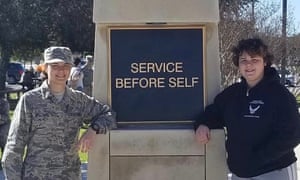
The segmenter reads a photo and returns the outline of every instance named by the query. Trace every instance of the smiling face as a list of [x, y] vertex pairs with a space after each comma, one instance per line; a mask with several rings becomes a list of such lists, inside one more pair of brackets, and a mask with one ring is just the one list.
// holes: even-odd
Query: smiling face
[[239, 62], [238, 64], [239, 70], [241, 74], [246, 80], [247, 83], [249, 87], [253, 87], [254, 86], [259, 82], [261, 81], [264, 75], [264, 69], [266, 65], [262, 56], [256, 55], [251, 55], [246, 52], [247, 51], [242, 51], [244, 52], [239, 56]]
[[47, 64], [46, 69], [46, 70], [48, 74], [48, 84], [51, 85], [61, 85], [65, 86], [69, 76], [72, 65], [67, 63], [61, 62], [57, 62], [59, 63], [53, 63]]

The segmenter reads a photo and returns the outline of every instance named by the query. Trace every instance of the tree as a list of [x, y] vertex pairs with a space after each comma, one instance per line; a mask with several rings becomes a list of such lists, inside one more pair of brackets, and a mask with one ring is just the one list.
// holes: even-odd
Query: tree
[[45, 48], [51, 45], [61, 45], [70, 47], [75, 52], [87, 52], [92, 53], [94, 46], [94, 37], [95, 29], [92, 20], [93, 1], [91, 0], [84, 1], [76, 0], [55, 0], [51, 1], [35, 0], [28, 0], [24, 1], [20, 0], [12, 0], [8, 1], [4, 0], [0, 0], [0, 52], [1, 56], [0, 61], [0, 90], [5, 88], [5, 76], [8, 63], [11, 57], [13, 56], [21, 58], [25, 60], [31, 60], [35, 56], [40, 56]]
[[0, 52], [1, 56], [0, 60], [0, 90], [4, 90], [5, 88], [6, 70], [8, 65], [9, 59], [13, 51], [15, 44], [15, 43], [18, 38], [20, 34], [19, 27], [20, 27], [19, 20], [18, 12], [16, 10], [18, 9], [19, 3], [17, 0], [13, 0], [9, 1], [0, 0], [0, 5], [1, 3], [0, 10], [1, 14], [0, 15]]
[[57, 15], [64, 17], [64, 21], [57, 21], [57, 27], [56, 32], [59, 32], [58, 36], [63, 37], [61, 43], [66, 44], [74, 51], [81, 52], [87, 51], [89, 52], [93, 52], [94, 46], [94, 40], [95, 28], [94, 24], [92, 20], [93, 12], [93, 0], [80, 1], [78, 0], [70, 0], [68, 1], [60, 1], [60, 4], [57, 9]]
[[[220, 0], [220, 20], [219, 24], [220, 54], [221, 66], [220, 64], [221, 74], [221, 78], [223, 89], [239, 79], [239, 74], [237, 70], [232, 64], [231, 59], [232, 59], [230, 51], [231, 51], [232, 45], [236, 44], [240, 39], [257, 36], [263, 39], [269, 46], [270, 50], [274, 55], [275, 59], [274, 63], [280, 70], [281, 64], [281, 60], [284, 58], [281, 44], [284, 39], [282, 37], [282, 21], [280, 8], [280, 4], [278, 3], [262, 1], [247, 1], [237, 0], [233, 2], [226, 0]], [[299, 35], [295, 35], [295, 28], [293, 22], [293, 11], [291, 11], [292, 7], [289, 7], [287, 22], [287, 34], [294, 35], [287, 38], [287, 55], [286, 60], [287, 66], [287, 70], [293, 74], [297, 75], [300, 71], [299, 65], [300, 59], [300, 42]], [[290, 89], [296, 96], [300, 93], [298, 89]]]
[[[287, 43], [287, 66], [289, 71], [295, 79], [296, 83], [296, 85], [300, 84], [300, 80], [299, 76], [300, 72], [300, 34], [299, 34], [289, 37], [288, 36]], [[296, 96], [299, 96], [300, 94], [300, 89], [298, 88], [293, 88], [291, 87], [290, 89], [292, 93]]]
[[219, 3], [220, 12], [219, 33], [220, 60], [221, 61], [220, 65], [221, 73], [221, 83], [223, 87], [226, 87], [234, 82], [239, 78], [237, 68], [235, 68], [231, 60], [232, 59], [231, 48], [232, 50], [232, 45], [237, 43], [241, 39], [246, 37], [254, 32], [253, 22], [252, 24], [251, 21], [252, 19], [248, 11], [248, 8], [253, 1], [251, 0], [220, 0]]

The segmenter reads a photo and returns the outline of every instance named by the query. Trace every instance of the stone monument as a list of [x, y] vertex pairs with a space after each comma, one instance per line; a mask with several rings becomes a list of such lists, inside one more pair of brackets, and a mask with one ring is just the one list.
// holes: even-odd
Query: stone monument
[[96, 25], [94, 60], [95, 64], [93, 93], [95, 97], [110, 104], [117, 113], [118, 128], [105, 135], [99, 135], [94, 148], [89, 152], [88, 175], [88, 180], [184, 180], [222, 180], [227, 178], [227, 173], [224, 143], [225, 139], [223, 130], [212, 130], [212, 139], [207, 145], [196, 144], [192, 125], [206, 105], [212, 101], [214, 97], [220, 90], [220, 79], [218, 43], [218, 25], [219, 18], [218, 1], [190, 0], [95, 0], [93, 19]]

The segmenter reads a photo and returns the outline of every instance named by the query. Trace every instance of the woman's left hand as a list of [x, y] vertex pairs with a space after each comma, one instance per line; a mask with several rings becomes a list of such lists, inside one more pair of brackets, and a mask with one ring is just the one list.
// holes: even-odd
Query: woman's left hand
[[79, 150], [84, 153], [88, 152], [93, 146], [94, 144], [95, 138], [96, 140], [96, 135], [97, 135], [95, 131], [90, 128], [88, 128], [88, 129], [82, 136], [79, 141], [77, 145], [78, 150]]

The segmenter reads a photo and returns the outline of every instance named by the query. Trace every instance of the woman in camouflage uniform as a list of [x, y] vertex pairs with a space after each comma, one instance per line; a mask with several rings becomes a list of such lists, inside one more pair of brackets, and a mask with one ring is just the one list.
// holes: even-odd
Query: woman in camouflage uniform
[[[108, 105], [102, 103], [91, 97], [90, 97], [79, 91], [71, 89], [66, 86], [66, 82], [69, 76], [72, 65], [72, 54], [69, 48], [63, 47], [50, 47], [44, 51], [45, 66], [48, 78], [40, 87], [27, 92], [21, 97], [15, 110], [2, 161], [5, 178], [11, 180], [77, 180], [81, 179], [80, 170], [80, 162], [78, 154], [78, 150], [85, 152], [90, 149], [97, 133], [105, 133], [110, 129], [115, 127], [115, 121], [114, 114]], [[78, 140], [79, 130], [83, 123], [87, 123], [91, 125], [79, 141]], [[25, 147], [27, 147], [26, 153], [24, 154]]]
[[10, 124], [9, 111], [10, 107], [8, 102], [4, 96], [4, 94], [0, 94], [0, 147], [2, 152], [3, 152], [7, 139], [8, 132]]

